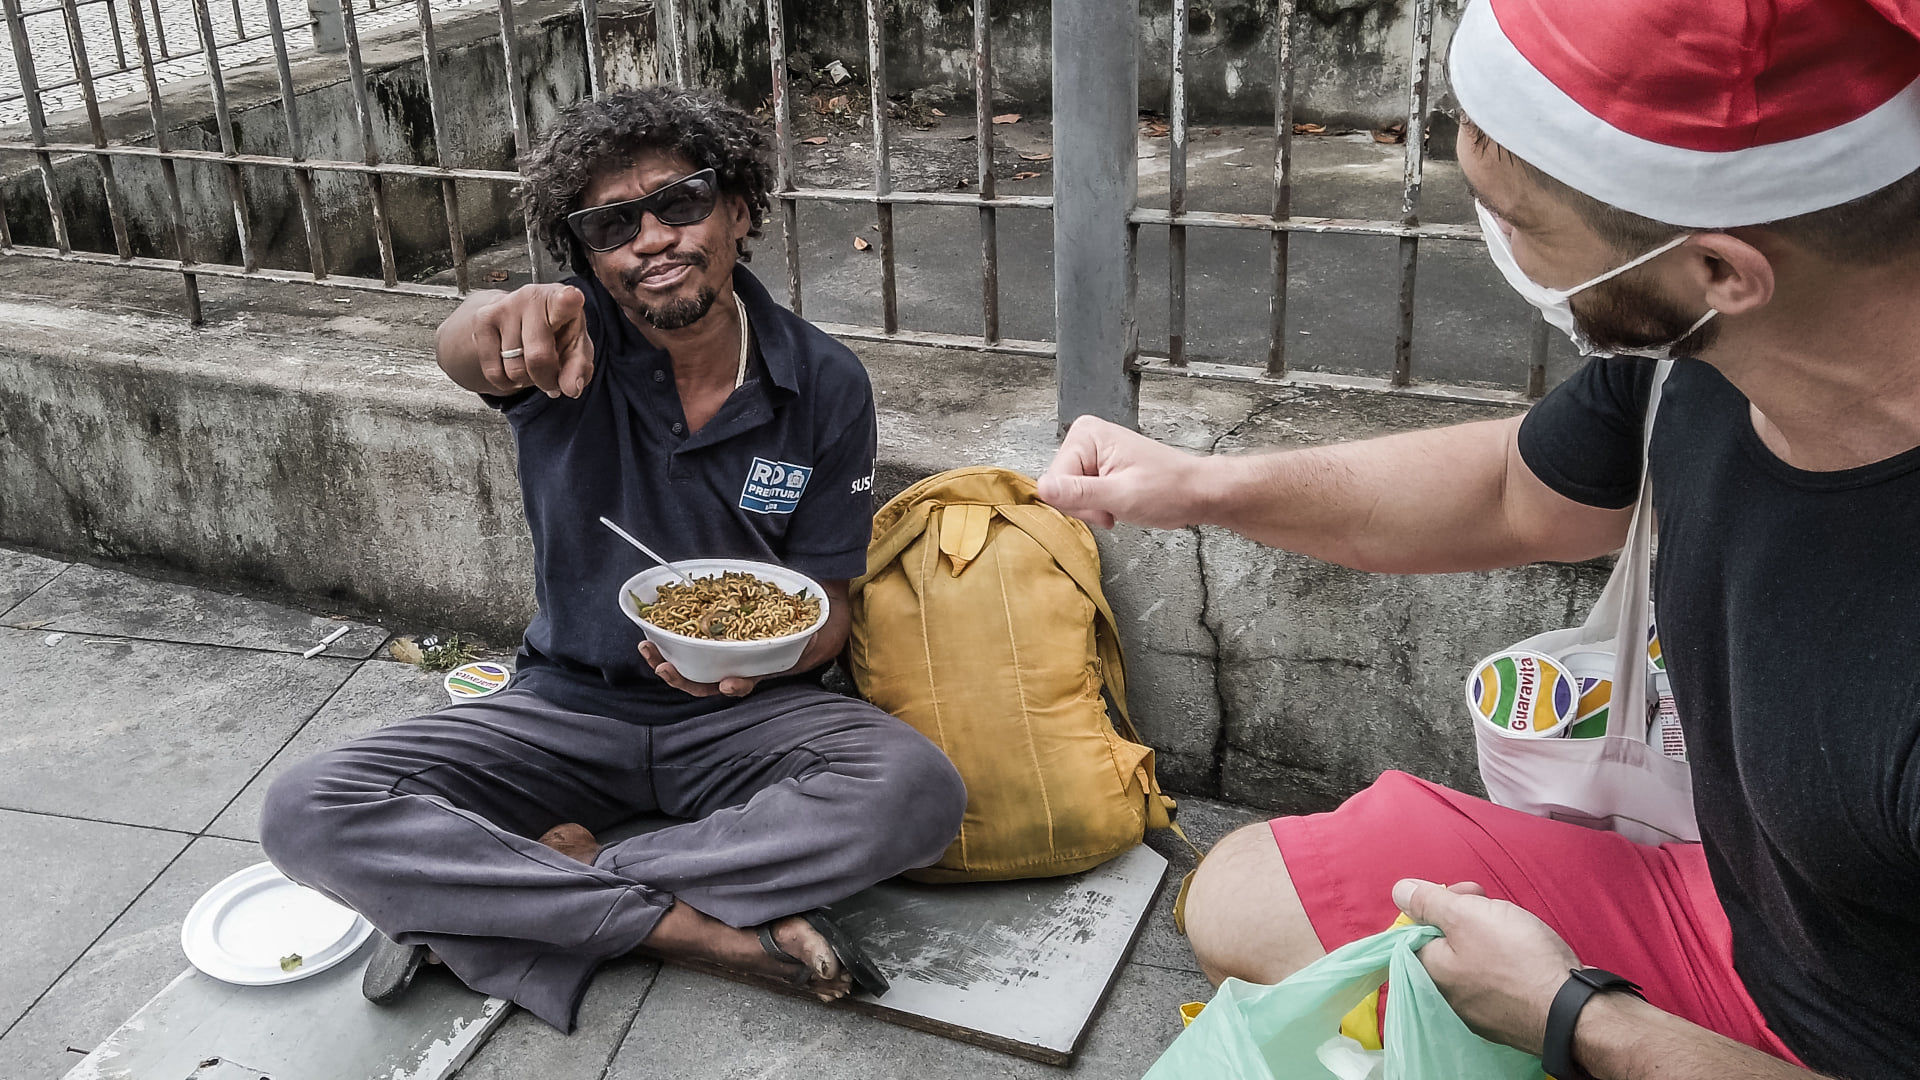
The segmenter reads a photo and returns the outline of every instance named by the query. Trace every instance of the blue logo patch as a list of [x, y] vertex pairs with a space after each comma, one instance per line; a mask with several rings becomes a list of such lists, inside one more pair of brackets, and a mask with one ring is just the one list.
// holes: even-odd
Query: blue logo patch
[[807, 467], [757, 458], [752, 463], [739, 504], [742, 509], [763, 514], [790, 514], [795, 511], [813, 470]]

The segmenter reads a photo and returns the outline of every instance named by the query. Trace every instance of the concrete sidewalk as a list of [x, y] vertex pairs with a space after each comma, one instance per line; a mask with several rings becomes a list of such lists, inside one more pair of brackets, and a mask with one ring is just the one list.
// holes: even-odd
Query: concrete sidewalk
[[[255, 829], [261, 793], [278, 770], [308, 753], [444, 703], [439, 678], [386, 659], [387, 628], [11, 549], [0, 549], [0, 669], [10, 676], [0, 703], [0, 841], [8, 872], [0, 880], [0, 922], [12, 930], [0, 951], [0, 1075], [12, 1080], [55, 1080], [186, 966], [177, 935], [190, 904], [222, 877], [262, 859]], [[1151, 841], [1173, 861], [1168, 887], [1074, 1069], [1056, 1069], [646, 961], [610, 964], [587, 995], [578, 1032], [567, 1038], [517, 1013], [459, 1075], [477, 1078], [770, 1078], [1139, 1076], [1178, 1031], [1177, 1004], [1206, 997], [1209, 988], [1171, 924], [1172, 883], [1191, 866], [1191, 855], [1160, 836]], [[1182, 823], [1202, 846], [1259, 814], [1222, 804], [1183, 799]], [[352, 630], [314, 660], [298, 655], [343, 623]]]

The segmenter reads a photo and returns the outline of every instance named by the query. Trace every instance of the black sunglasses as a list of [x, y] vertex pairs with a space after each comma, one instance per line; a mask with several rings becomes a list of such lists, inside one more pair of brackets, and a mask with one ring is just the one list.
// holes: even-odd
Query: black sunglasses
[[710, 216], [718, 202], [717, 177], [711, 168], [697, 171], [639, 198], [592, 207], [569, 214], [566, 219], [569, 228], [584, 245], [594, 252], [610, 251], [629, 243], [642, 230], [644, 214], [652, 213], [661, 224], [671, 227], [682, 227], [698, 223]]

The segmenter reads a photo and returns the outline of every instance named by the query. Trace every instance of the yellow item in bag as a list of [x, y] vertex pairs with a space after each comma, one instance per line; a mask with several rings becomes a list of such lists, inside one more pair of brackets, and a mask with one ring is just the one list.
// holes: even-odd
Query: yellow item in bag
[[[1169, 828], [1175, 803], [1158, 791], [1151, 749], [1141, 744], [1127, 717], [1123, 664], [1116, 621], [1101, 591], [1099, 555], [1088, 527], [1037, 501], [1033, 479], [997, 468], [967, 468], [924, 479], [889, 502], [876, 516], [867, 574], [852, 584], [851, 668], [862, 695], [923, 733], [949, 756], [966, 782], [970, 800], [959, 836], [937, 865], [907, 875], [922, 881], [994, 880], [1063, 875], [1097, 866], [1140, 843], [1146, 827]], [[1109, 719], [1105, 693], [1113, 699], [1120, 730]]]

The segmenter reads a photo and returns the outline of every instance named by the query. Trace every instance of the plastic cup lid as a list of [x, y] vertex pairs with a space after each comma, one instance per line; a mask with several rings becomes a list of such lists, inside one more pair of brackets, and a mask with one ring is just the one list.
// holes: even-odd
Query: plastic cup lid
[[512, 671], [503, 665], [494, 662], [482, 661], [464, 665], [448, 673], [444, 680], [444, 687], [454, 703], [486, 697], [506, 688], [512, 677]]
[[1558, 731], [1575, 718], [1580, 695], [1578, 681], [1559, 660], [1537, 653], [1515, 650], [1495, 654], [1478, 664], [1466, 683], [1467, 702], [1478, 718], [1515, 737], [1541, 737]]

